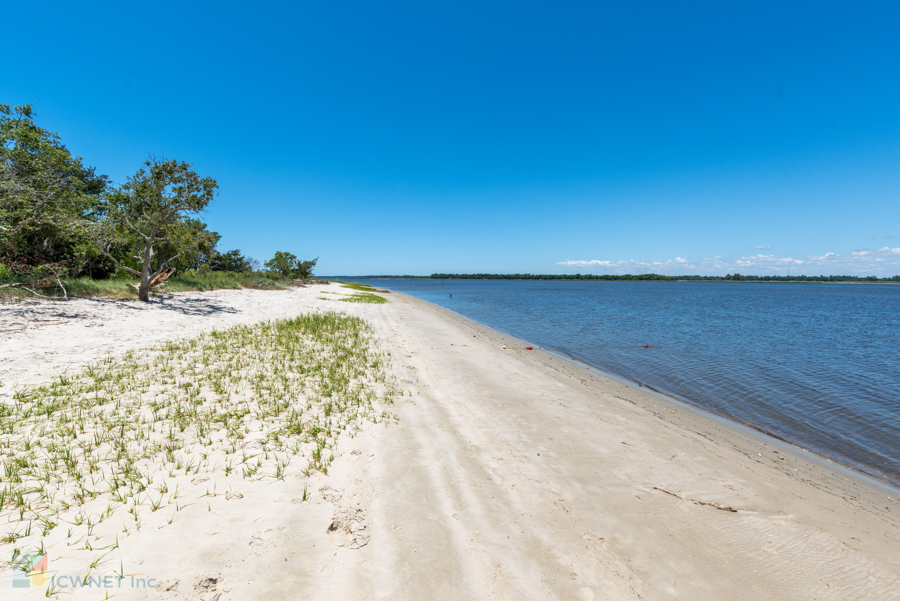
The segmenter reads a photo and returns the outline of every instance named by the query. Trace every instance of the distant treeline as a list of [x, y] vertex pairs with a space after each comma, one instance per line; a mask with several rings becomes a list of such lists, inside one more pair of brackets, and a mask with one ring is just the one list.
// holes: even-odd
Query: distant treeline
[[352, 279], [400, 279], [404, 280], [409, 279], [428, 279], [434, 276], [408, 275], [400, 275], [395, 274], [391, 275], [369, 275], [361, 276], [347, 275], [325, 276], [320, 276], [323, 278], [335, 280]]
[[743, 275], [736, 273], [723, 276], [707, 276], [693, 275], [671, 276], [656, 274], [595, 275], [589, 274], [431, 274], [430, 279], [503, 280], [573, 280], [596, 281], [732, 281], [763, 282], [900, 282], [900, 275], [891, 277], [879, 278], [875, 276], [822, 275], [818, 276], [775, 276]]

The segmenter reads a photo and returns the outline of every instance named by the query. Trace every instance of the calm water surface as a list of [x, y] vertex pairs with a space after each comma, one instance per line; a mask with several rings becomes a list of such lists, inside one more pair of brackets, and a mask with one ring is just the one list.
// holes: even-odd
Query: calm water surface
[[419, 297], [528, 342], [562, 352], [601, 369], [625, 376], [720, 415], [731, 417], [881, 479], [900, 486], [900, 285], [852, 285], [635, 282], [495, 281], [365, 280], [360, 281]]

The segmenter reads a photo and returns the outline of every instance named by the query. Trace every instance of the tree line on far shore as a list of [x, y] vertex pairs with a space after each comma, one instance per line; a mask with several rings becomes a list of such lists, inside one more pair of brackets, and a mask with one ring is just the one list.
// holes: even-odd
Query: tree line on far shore
[[193, 276], [222, 272], [253, 275], [262, 280], [312, 278], [317, 259], [305, 261], [288, 252], [280, 251], [262, 265], [237, 250], [221, 252], [216, 248], [221, 237], [198, 218], [217, 194], [218, 185], [215, 179], [198, 175], [187, 162], [151, 157], [123, 184], [116, 186], [64, 146], [59, 136], [35, 124], [32, 105], [11, 107], [0, 103], [0, 281], [3, 286], [20, 286], [25, 278], [34, 287], [45, 287], [50, 280], [62, 288], [64, 279], [84, 277], [99, 280], [121, 277], [141, 278], [136, 288], [140, 299], [146, 301], [150, 291], [176, 273]]
[[742, 275], [738, 273], [721, 276], [707, 276], [693, 275], [671, 276], [656, 274], [630, 274], [618, 275], [604, 274], [598, 275], [584, 274], [437, 274], [428, 275], [429, 279], [503, 280], [569, 280], [598, 281], [730, 281], [765, 282], [858, 282], [862, 283], [871, 282], [900, 282], [900, 275], [891, 277], [833, 275], [807, 276], [803, 275], [787, 276], [768, 276]]

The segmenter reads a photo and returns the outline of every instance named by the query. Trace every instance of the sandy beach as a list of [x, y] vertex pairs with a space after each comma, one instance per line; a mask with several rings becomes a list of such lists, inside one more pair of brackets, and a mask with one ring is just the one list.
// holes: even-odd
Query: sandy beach
[[[339, 311], [367, 320], [402, 396], [379, 408], [382, 418], [359, 422], [338, 437], [328, 473], [304, 474], [296, 460], [283, 477], [244, 478], [215, 468], [171, 477], [183, 496], [143, 515], [140, 529], [124, 530], [132, 516], [116, 508], [77, 545], [65, 533], [74, 508], [46, 538], [49, 573], [56, 574], [58, 598], [184, 599], [210, 601], [249, 599], [499, 599], [900, 600], [900, 493], [776, 440], [703, 413], [540, 350], [525, 350], [523, 343], [428, 303], [392, 292], [384, 305], [335, 302], [347, 290], [333, 284], [282, 291], [228, 290], [171, 296], [148, 303], [77, 299], [65, 303], [27, 302], [0, 305], [0, 400], [10, 405], [16, 388], [39, 385], [112, 356], [239, 325], [321, 311]], [[0, 572], [2, 599], [43, 598], [46, 587], [12, 589], [12, 569]], [[36, 543], [35, 536], [0, 545], [4, 555]], [[77, 586], [74, 580], [87, 574], [110, 579], [97, 586]], [[109, 503], [97, 497], [84, 512], [102, 514]]]

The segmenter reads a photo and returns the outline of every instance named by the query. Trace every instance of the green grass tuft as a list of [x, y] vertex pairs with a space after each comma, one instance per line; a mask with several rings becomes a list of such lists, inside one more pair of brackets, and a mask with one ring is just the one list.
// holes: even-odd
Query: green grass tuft
[[367, 284], [351, 282], [340, 282], [343, 287], [348, 288], [359, 291], [365, 292], [369, 292], [390, 293], [390, 291], [386, 290], [377, 289]]
[[344, 302], [374, 304], [384, 304], [390, 302], [386, 299], [371, 293], [354, 293], [354, 294], [335, 299], [319, 297], [319, 300], [335, 300]]

